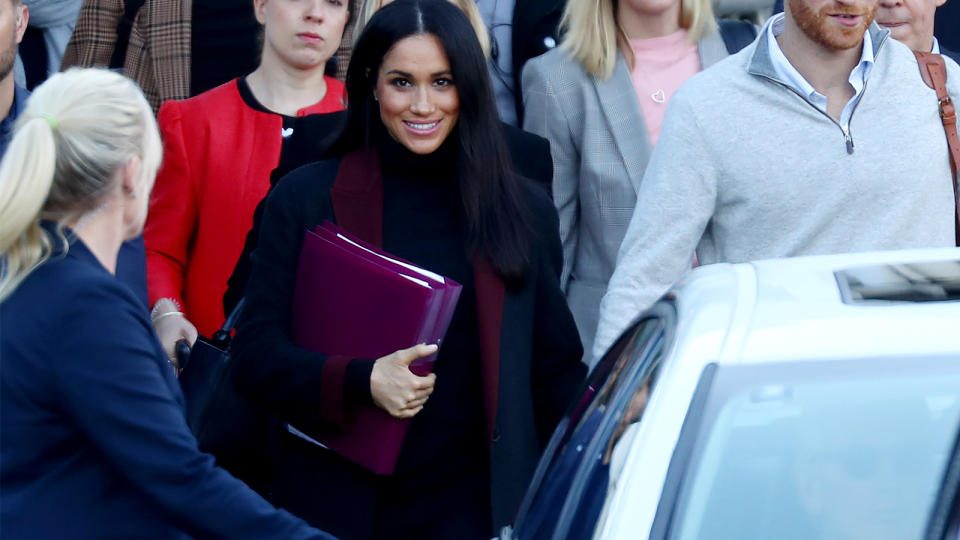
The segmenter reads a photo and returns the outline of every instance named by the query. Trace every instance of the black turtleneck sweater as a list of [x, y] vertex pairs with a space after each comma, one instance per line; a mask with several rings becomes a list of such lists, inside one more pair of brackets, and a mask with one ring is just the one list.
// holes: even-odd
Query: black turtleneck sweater
[[[415, 264], [450, 278], [464, 286], [434, 369], [437, 378], [434, 391], [421, 412], [414, 418], [398, 463], [396, 477], [400, 482], [407, 472], [419, 484], [426, 478], [447, 481], [443, 476], [456, 475], [466, 467], [486, 467], [486, 445], [476, 303], [472, 262], [465, 241], [460, 192], [456, 176], [456, 142], [452, 136], [433, 154], [423, 156], [414, 154], [387, 136], [380, 136], [378, 144], [384, 188], [383, 249]], [[420, 474], [429, 469], [430, 475]]]

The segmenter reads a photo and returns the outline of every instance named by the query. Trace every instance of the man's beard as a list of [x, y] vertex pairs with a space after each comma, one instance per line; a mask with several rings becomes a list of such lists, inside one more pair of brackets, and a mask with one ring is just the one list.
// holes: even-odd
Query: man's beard
[[7, 46], [0, 50], [0, 80], [5, 79], [12, 71], [16, 60], [18, 47], [17, 46], [15, 33], [12, 37], [11, 41]]
[[[818, 12], [814, 12], [804, 0], [787, 0], [788, 7], [797, 25], [805, 35], [820, 45], [833, 50], [846, 50], [856, 47], [861, 44], [863, 36], [875, 17], [878, 7], [876, 2], [869, 6], [851, 6], [835, 3], [821, 8]], [[857, 26], [848, 28], [842, 27], [833, 24], [828, 20], [829, 16], [838, 14], [853, 15], [861, 16], [861, 22]]]

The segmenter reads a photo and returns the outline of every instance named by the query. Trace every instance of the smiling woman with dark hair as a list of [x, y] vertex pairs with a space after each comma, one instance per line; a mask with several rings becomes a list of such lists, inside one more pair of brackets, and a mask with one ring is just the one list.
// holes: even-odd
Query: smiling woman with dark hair
[[[276, 467], [271, 488], [275, 503], [346, 538], [486, 538], [513, 517], [542, 449], [584, 373], [577, 332], [559, 287], [560, 251], [556, 212], [543, 191], [512, 173], [500, 129], [483, 53], [465, 15], [445, 0], [397, 0], [374, 15], [355, 46], [347, 78], [349, 101], [347, 125], [336, 147], [340, 157], [308, 165], [281, 180], [267, 200], [242, 316], [232, 348], [236, 359], [234, 381], [243, 393], [275, 412], [281, 420], [317, 430], [334, 429], [359, 405], [375, 404], [397, 418], [413, 418], [393, 475], [377, 476], [283, 429], [275, 446]], [[463, 284], [463, 290], [432, 375], [417, 377], [406, 364], [433, 351], [421, 345], [377, 359], [350, 359], [307, 351], [290, 342], [291, 310], [303, 232], [329, 219], [398, 256]]]

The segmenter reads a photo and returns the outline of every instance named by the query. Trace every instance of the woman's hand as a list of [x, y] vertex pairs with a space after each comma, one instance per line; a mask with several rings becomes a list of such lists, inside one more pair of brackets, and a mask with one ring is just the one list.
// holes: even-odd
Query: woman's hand
[[172, 364], [177, 368], [176, 349], [176, 343], [181, 340], [185, 340], [192, 347], [198, 337], [198, 333], [194, 325], [188, 321], [173, 301], [166, 299], [161, 299], [155, 305], [151, 318], [156, 332], [162, 346]]
[[433, 373], [420, 377], [410, 371], [409, 366], [417, 359], [431, 355], [437, 351], [437, 344], [425, 345], [421, 344], [407, 349], [400, 350], [376, 360], [371, 373], [371, 393], [375, 404], [397, 418], [410, 418], [419, 413], [433, 390], [436, 377]]

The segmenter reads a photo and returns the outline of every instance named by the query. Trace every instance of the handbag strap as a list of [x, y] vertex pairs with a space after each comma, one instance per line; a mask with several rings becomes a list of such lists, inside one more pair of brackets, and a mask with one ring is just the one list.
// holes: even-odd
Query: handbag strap
[[935, 54], [915, 51], [923, 80], [928, 86], [936, 91], [939, 107], [939, 114], [944, 127], [948, 145], [951, 165], [955, 212], [955, 237], [956, 245], [960, 247], [960, 202], [958, 202], [958, 171], [960, 171], [960, 135], [958, 137], [956, 109], [946, 89], [947, 74], [945, 62], [939, 54]]
[[241, 298], [233, 310], [226, 319], [222, 327], [211, 336], [210, 341], [213, 345], [223, 350], [225, 350], [232, 340], [232, 333], [239, 319], [243, 307], [245, 303], [245, 299]]
[[245, 299], [241, 298], [236, 305], [233, 310], [226, 319], [221, 329], [227, 332], [232, 331], [235, 327], [238, 321], [243, 307], [245, 303]]

